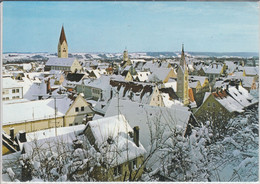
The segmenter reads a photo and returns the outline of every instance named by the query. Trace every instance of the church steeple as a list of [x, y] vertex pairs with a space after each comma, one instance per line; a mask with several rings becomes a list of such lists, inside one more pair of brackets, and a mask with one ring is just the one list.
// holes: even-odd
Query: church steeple
[[61, 58], [68, 58], [68, 46], [65, 33], [63, 25], [62, 27], [59, 40], [58, 45], [58, 57]]
[[185, 56], [184, 51], [184, 44], [182, 44], [182, 51], [181, 56], [180, 65], [177, 72], [177, 94], [178, 96], [182, 101], [184, 105], [188, 105], [189, 104], [188, 89], [188, 68], [186, 64]]
[[180, 65], [181, 65], [184, 70], [186, 66], [185, 56], [184, 51], [184, 44], [182, 44], [182, 49], [181, 58]]
[[62, 44], [64, 40], [67, 44], [66, 36], [65, 33], [63, 25], [61, 31], [60, 35], [60, 39], [59, 40], [60, 44]]

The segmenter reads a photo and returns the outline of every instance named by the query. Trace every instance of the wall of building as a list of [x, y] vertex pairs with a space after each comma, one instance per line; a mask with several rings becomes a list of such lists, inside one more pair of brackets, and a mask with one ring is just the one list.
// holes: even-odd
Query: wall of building
[[177, 78], [177, 76], [173, 69], [171, 69], [169, 73], [164, 80], [163, 83], [167, 83], [170, 77], [171, 78]]
[[83, 85], [77, 85], [76, 87], [76, 91], [79, 93], [83, 93], [84, 94], [84, 98], [88, 99], [86, 98], [92, 98], [92, 89], [91, 91], [92, 87]]
[[71, 71], [71, 72], [75, 73], [76, 72], [82, 72], [82, 67], [78, 61], [79, 60], [75, 59], [70, 69]]
[[[14, 128], [14, 134], [16, 135], [19, 131], [23, 130], [26, 132], [33, 132], [46, 129], [54, 128], [55, 126], [55, 118], [51, 117], [53, 118], [50, 118], [42, 120], [38, 120], [25, 122], [13, 124], [7, 124], [2, 126], [3, 129], [8, 135], [10, 131], [10, 128]], [[56, 127], [63, 127], [64, 125], [64, 118], [62, 117], [57, 117], [56, 120]]]
[[125, 81], [133, 81], [133, 78], [131, 74], [129, 73], [131, 72], [128, 72], [125, 78]]
[[58, 46], [58, 57], [61, 58], [68, 58], [68, 46], [66, 42], [64, 40], [62, 44], [61, 45], [59, 41]]
[[213, 123], [220, 120], [221, 119], [228, 119], [233, 116], [233, 113], [231, 113], [216, 100], [213, 96], [214, 95], [210, 95], [200, 107], [194, 114], [198, 121], [202, 121], [204, 122], [207, 120], [212, 121]]
[[136, 179], [135, 180], [135, 181], [139, 179], [140, 178], [142, 174], [144, 169], [144, 165], [142, 165], [144, 160], [143, 156], [141, 156], [134, 159], [137, 162], [136, 167], [137, 169], [140, 165], [140, 169], [132, 170], [131, 175], [131, 180], [130, 178], [130, 169], [129, 171], [130, 163], [134, 160], [131, 160], [122, 164], [120, 164], [121, 170], [121, 174], [117, 175], [116, 177], [114, 174], [114, 169], [119, 166], [117, 166], [113, 168], [108, 168], [110, 169], [106, 172], [102, 167], [95, 167], [94, 171], [93, 169], [92, 177], [93, 177], [99, 181], [122, 181], [126, 180], [127, 181]]
[[90, 108], [89, 105], [83, 97], [79, 96], [78, 95], [77, 100], [74, 101], [74, 102], [70, 107], [68, 111], [65, 116], [65, 126], [69, 126], [76, 125], [84, 123], [83, 120], [86, 116], [87, 114], [89, 115], [93, 114], [93, 112]]
[[4, 155], [12, 153], [7, 147], [2, 144], [2, 155]]
[[163, 107], [164, 105], [162, 97], [157, 86], [156, 86], [153, 91], [152, 95], [151, 96], [150, 104], [148, 105], [153, 106], [159, 106]]
[[23, 88], [21, 87], [16, 87], [14, 88], [4, 88], [2, 93], [2, 97], [3, 101], [8, 100], [18, 99], [22, 99], [23, 97]]

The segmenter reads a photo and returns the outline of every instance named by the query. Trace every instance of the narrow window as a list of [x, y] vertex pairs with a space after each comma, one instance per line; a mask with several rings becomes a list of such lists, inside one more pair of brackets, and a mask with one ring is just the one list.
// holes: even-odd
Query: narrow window
[[79, 112], [79, 108], [77, 106], [75, 109], [75, 112]]
[[15, 93], [15, 89], [12, 89], [12, 93]]
[[215, 104], [215, 103], [212, 104], [213, 106], [214, 109], [216, 107]]
[[122, 169], [120, 164], [119, 166], [115, 167], [114, 170], [114, 176], [118, 176], [122, 174], [122, 170], [121, 172]]
[[19, 89], [16, 89], [16, 93], [19, 93]]
[[82, 106], [81, 109], [81, 111], [84, 111], [84, 106]]
[[208, 107], [210, 107], [210, 103], [208, 101]]

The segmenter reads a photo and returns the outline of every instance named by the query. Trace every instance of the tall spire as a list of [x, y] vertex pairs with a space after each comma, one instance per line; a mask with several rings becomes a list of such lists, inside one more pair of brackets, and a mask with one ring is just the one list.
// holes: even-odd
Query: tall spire
[[63, 24], [62, 27], [59, 40], [58, 45], [58, 57], [61, 58], [68, 58], [68, 46], [65, 34], [64, 28]]
[[181, 59], [180, 64], [183, 68], [184, 69], [186, 65], [185, 57], [184, 52], [184, 44], [182, 44], [182, 48]]
[[64, 40], [67, 44], [67, 42], [66, 37], [63, 25], [62, 26], [62, 27], [60, 35], [60, 39], [59, 40], [60, 44], [62, 44]]

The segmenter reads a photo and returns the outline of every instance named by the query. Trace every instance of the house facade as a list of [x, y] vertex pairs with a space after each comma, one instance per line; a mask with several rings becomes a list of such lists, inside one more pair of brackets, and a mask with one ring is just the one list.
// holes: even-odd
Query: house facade
[[2, 79], [3, 83], [2, 100], [5, 101], [17, 99], [22, 99], [23, 97], [23, 89], [22, 85], [21, 85], [17, 82], [11, 78], [4, 78]]
[[[143, 163], [144, 159], [144, 155], [146, 151], [142, 145], [139, 140], [139, 127], [135, 127], [132, 129], [123, 115], [117, 115], [96, 120], [88, 122], [88, 123], [84, 131], [84, 133], [88, 140], [90, 144], [94, 146], [95, 150], [101, 154], [103, 158], [104, 162], [101, 166], [95, 167], [92, 173], [92, 177], [93, 177], [98, 181], [134, 181], [138, 180], [141, 176], [143, 172], [144, 167]], [[124, 134], [128, 134], [128, 137], [122, 136]]]
[[207, 120], [211, 121], [215, 123], [225, 122], [236, 115], [244, 112], [244, 109], [252, 107], [258, 103], [258, 99], [257, 99], [250, 95], [246, 89], [241, 86], [237, 85], [235, 86], [231, 86], [227, 85], [226, 89], [219, 89], [215, 92], [211, 93], [209, 92], [205, 93], [204, 99], [202, 104], [195, 113], [196, 118], [199, 120], [205, 121]]
[[[85, 119], [89, 119], [93, 116], [93, 112], [89, 105], [81, 95], [78, 95], [75, 99], [71, 99], [67, 97], [60, 99], [49, 99], [43, 100], [27, 101], [16, 103], [7, 103], [3, 104], [3, 120], [2, 124], [4, 132], [9, 132], [11, 128], [14, 129], [14, 134], [16, 134], [20, 131], [31, 132], [58, 127], [64, 127], [87, 123]], [[56, 102], [56, 114], [54, 108]], [[16, 114], [15, 116], [11, 115], [15, 112]]]

